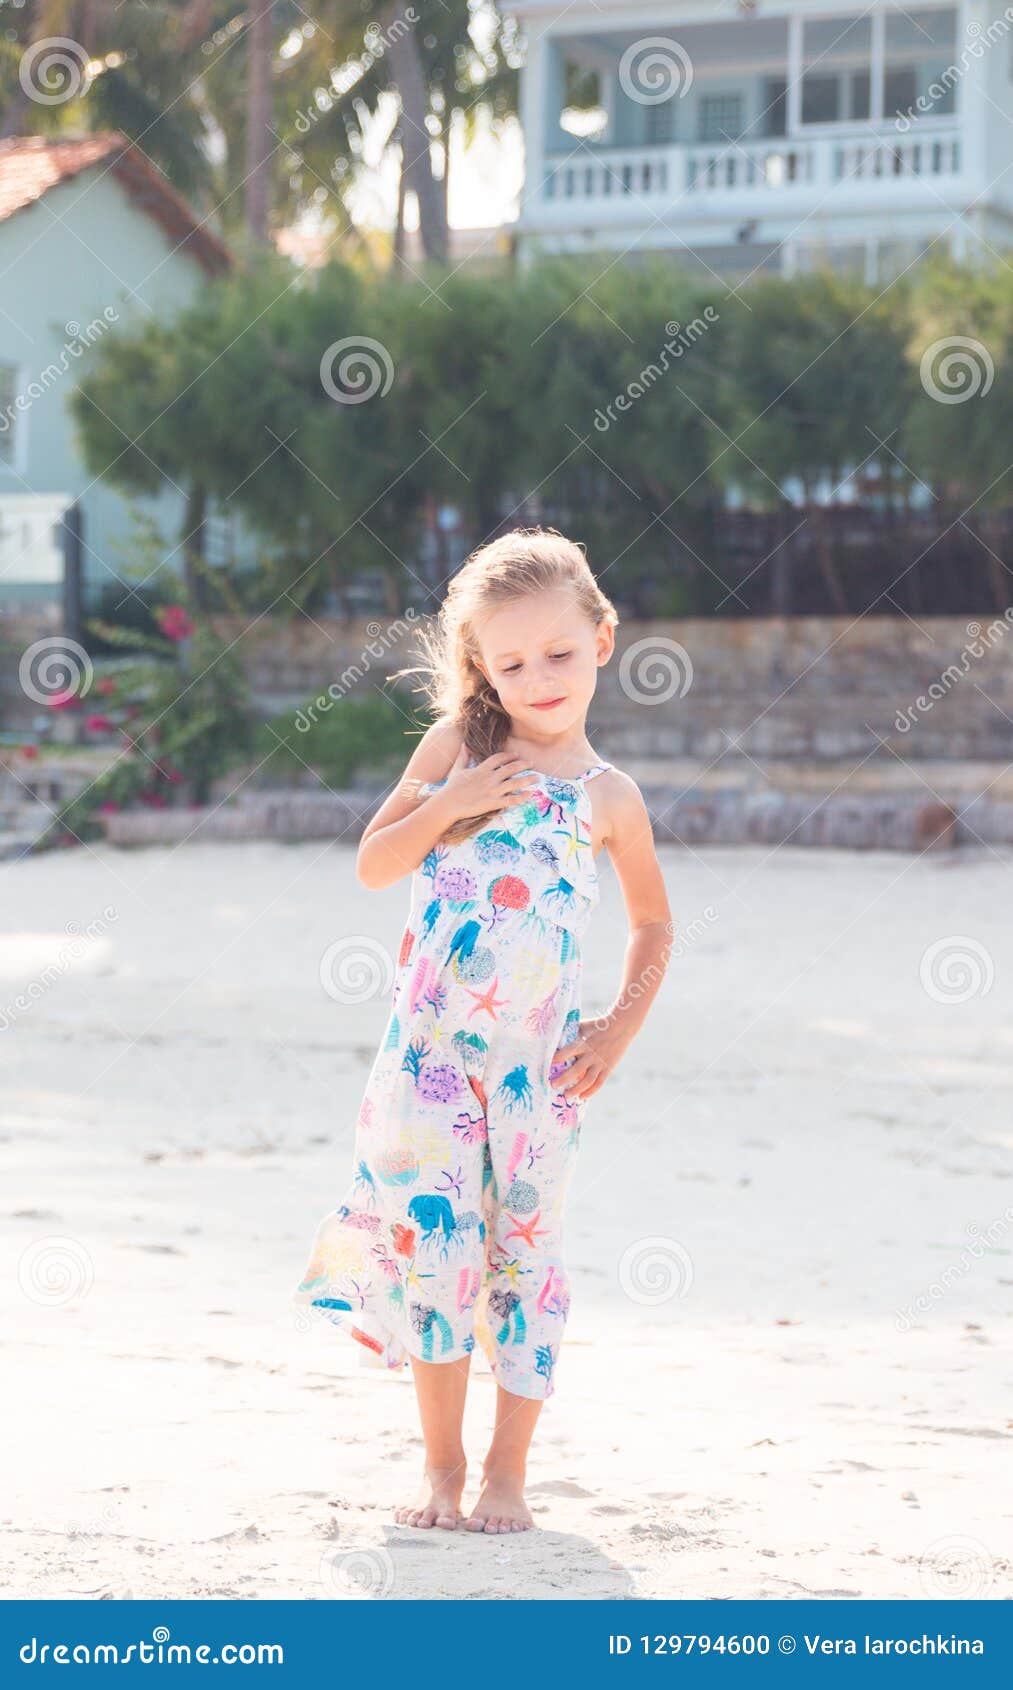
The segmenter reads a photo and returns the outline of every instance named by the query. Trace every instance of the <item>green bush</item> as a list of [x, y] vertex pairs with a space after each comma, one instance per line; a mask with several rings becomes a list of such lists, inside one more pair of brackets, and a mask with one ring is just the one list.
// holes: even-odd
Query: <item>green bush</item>
[[321, 709], [317, 697], [293, 714], [285, 713], [264, 724], [257, 737], [258, 783], [268, 785], [291, 780], [310, 771], [332, 789], [344, 788], [367, 773], [371, 780], [397, 775], [427, 724], [416, 716], [410, 694], [396, 693], [390, 697], [376, 690], [358, 696], [328, 700], [329, 708]]

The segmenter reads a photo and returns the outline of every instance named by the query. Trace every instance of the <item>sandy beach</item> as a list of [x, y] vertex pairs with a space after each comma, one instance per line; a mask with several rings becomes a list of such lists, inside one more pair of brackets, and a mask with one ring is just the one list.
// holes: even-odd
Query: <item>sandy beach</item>
[[[385, 1020], [385, 969], [400, 940], [408, 887], [364, 893], [348, 846], [195, 844], [125, 853], [107, 846], [50, 854], [5, 868], [0, 930], [0, 1067], [8, 1440], [13, 1456], [0, 1580], [7, 1596], [386, 1598], [1012, 1597], [1013, 1289], [1013, 931], [1007, 918], [1010, 856], [985, 849], [925, 855], [721, 847], [661, 850], [681, 944], [648, 1027], [590, 1108], [567, 1218], [575, 1301], [556, 1386], [536, 1437], [530, 1492], [539, 1530], [509, 1539], [395, 1527], [391, 1508], [414, 1491], [422, 1456], [409, 1377], [371, 1373], [342, 1334], [302, 1320], [289, 1301], [319, 1216], [343, 1195], [360, 1092]], [[586, 948], [585, 1014], [605, 1006], [618, 983], [625, 929], [616, 883], [603, 862], [603, 902]], [[476, 1365], [468, 1417], [471, 1501], [494, 1396], [489, 1373]], [[359, 1002], [339, 1002], [334, 982], [349, 940], [364, 980]]]

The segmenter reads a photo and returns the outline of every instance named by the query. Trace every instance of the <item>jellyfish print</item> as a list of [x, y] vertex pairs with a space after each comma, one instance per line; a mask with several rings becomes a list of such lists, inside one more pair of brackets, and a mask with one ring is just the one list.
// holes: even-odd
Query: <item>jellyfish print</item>
[[561, 910], [570, 911], [575, 905], [575, 886], [565, 878], [561, 876], [547, 887], [544, 895], [547, 902], [554, 902]]
[[514, 1067], [504, 1078], [497, 1089], [497, 1094], [503, 1094], [504, 1106], [511, 1113], [518, 1107], [529, 1111], [533, 1105], [533, 1092], [529, 1078], [526, 1064], [521, 1063]]
[[422, 1244], [428, 1244], [441, 1237], [445, 1245], [454, 1235], [456, 1223], [451, 1204], [445, 1196], [424, 1194], [413, 1198], [408, 1207], [408, 1217], [417, 1223], [420, 1229]]

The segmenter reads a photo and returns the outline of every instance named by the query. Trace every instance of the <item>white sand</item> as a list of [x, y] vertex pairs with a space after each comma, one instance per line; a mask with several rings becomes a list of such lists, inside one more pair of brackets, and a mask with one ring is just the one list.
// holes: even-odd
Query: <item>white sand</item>
[[[1010, 863], [987, 851], [940, 858], [715, 848], [664, 853], [676, 920], [701, 927], [673, 968], [646, 1030], [589, 1112], [569, 1214], [575, 1302], [554, 1395], [544, 1412], [530, 1476], [539, 1531], [510, 1539], [395, 1528], [390, 1508], [414, 1489], [421, 1456], [409, 1379], [365, 1372], [345, 1336], [315, 1324], [305, 1332], [289, 1302], [319, 1216], [342, 1196], [361, 1088], [386, 1016], [383, 997], [342, 1008], [319, 985], [320, 955], [348, 933], [396, 948], [408, 889], [366, 895], [355, 883], [349, 848], [192, 845], [176, 852], [73, 851], [7, 868], [0, 929], [0, 1007], [52, 968], [42, 995], [0, 1035], [5, 1307], [15, 1329], [7, 1353], [7, 1425], [16, 1483], [0, 1571], [8, 1595], [416, 1597], [1010, 1597], [1013, 1220]], [[995, 966], [995, 985], [965, 1002], [936, 1002], [918, 980], [925, 947], [951, 934], [984, 943]], [[587, 1011], [601, 1007], [617, 983], [625, 929], [609, 872], [587, 951]], [[656, 1237], [669, 1266], [632, 1298], [619, 1283], [622, 1257]], [[477, 1468], [493, 1400], [485, 1371], [474, 1378], [467, 1440]], [[100, 922], [104, 905], [117, 912], [82, 957], [66, 962], [66, 924]], [[921, 1295], [928, 1305], [910, 1330], [898, 1330], [897, 1314]]]

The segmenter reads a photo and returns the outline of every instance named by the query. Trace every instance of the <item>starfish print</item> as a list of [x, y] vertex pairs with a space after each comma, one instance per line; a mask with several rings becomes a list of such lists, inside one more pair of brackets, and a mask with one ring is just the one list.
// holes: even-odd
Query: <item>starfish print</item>
[[589, 841], [580, 837], [580, 830], [582, 826], [586, 826], [579, 817], [573, 816], [573, 831], [564, 827], [557, 827], [554, 832], [565, 836], [567, 843], [565, 854], [566, 862], [578, 855], [579, 851], [588, 848]]
[[539, 1229], [537, 1225], [540, 1218], [540, 1209], [527, 1222], [523, 1222], [516, 1218], [516, 1226], [504, 1235], [506, 1240], [516, 1237], [522, 1240], [531, 1247], [535, 1248], [535, 1239], [540, 1236], [548, 1236], [548, 1229]]
[[499, 1020], [495, 1010], [509, 1002], [507, 997], [500, 999], [495, 996], [499, 981], [497, 976], [484, 994], [473, 991], [469, 988], [465, 988], [476, 1001], [468, 1016], [468, 1020], [481, 1009], [487, 1011], [493, 1020]]
[[405, 1280], [406, 1287], [414, 1287], [421, 1290], [423, 1280], [427, 1279], [435, 1276], [432, 1274], [420, 1274], [413, 1264], [408, 1269], [406, 1273]]
[[515, 1287], [521, 1272], [523, 1271], [518, 1257], [513, 1258], [501, 1260], [496, 1264], [497, 1272], [504, 1275], [511, 1287]]

